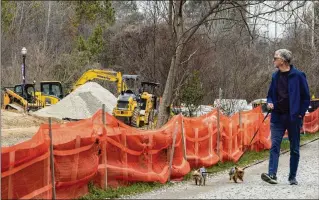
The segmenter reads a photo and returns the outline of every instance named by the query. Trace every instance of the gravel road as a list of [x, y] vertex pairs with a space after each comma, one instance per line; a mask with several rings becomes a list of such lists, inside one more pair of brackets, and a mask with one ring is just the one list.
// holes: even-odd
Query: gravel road
[[126, 197], [124, 198], [141, 199], [210, 199], [214, 198], [223, 199], [297, 199], [319, 199], [319, 139], [306, 145], [301, 147], [301, 155], [297, 178], [299, 185], [289, 185], [287, 180], [289, 171], [289, 152], [282, 155], [280, 157], [278, 173], [278, 185], [273, 185], [263, 182], [260, 177], [262, 172], [267, 172], [268, 166], [268, 161], [263, 162], [245, 169], [245, 173], [244, 182], [237, 183], [229, 182], [227, 171], [219, 173], [209, 177], [208, 178], [206, 186], [197, 186], [192, 182], [185, 182], [177, 183], [170, 187], [166, 186], [160, 189], [150, 192], [134, 196]]

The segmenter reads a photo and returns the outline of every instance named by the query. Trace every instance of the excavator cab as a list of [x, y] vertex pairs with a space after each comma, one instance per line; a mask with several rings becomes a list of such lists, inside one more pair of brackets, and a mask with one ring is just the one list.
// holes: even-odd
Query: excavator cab
[[138, 95], [137, 90], [137, 85], [139, 81], [139, 76], [137, 75], [130, 75], [124, 74], [122, 77], [122, 84], [121, 88], [122, 88], [121, 94], [126, 93], [132, 93], [136, 95]]
[[22, 83], [21, 85], [15, 85], [14, 88], [14, 92], [25, 99], [28, 103], [35, 103], [36, 97], [35, 99], [35, 94], [36, 92], [34, 84], [25, 84], [24, 88]]
[[40, 83], [40, 90], [43, 95], [50, 96], [54, 96], [60, 99], [64, 98], [62, 86], [61, 82], [55, 81], [43, 81], [41, 82]]
[[140, 95], [139, 103], [139, 107], [140, 111], [139, 115], [140, 123], [141, 124], [149, 125], [151, 123], [156, 123], [156, 119], [159, 102], [158, 103], [159, 100], [155, 94], [156, 90], [159, 86], [161, 84], [154, 82], [150, 82], [145, 81], [141, 82], [141, 87], [139, 91], [140, 92], [139, 97]]
[[61, 82], [57, 81], [43, 81], [41, 82], [40, 83], [40, 91], [38, 92], [36, 92], [36, 96], [42, 104], [43, 107], [55, 104], [61, 100], [64, 96]]
[[150, 93], [154, 94], [157, 87], [158, 88], [160, 84], [161, 83], [151, 82], [150, 82], [145, 81], [141, 82], [141, 88], [143, 93], [144, 91]]
[[[151, 94], [151, 101], [153, 105], [152, 104], [152, 109], [157, 109], [158, 104], [158, 100], [156, 95], [155, 94], [157, 88], [159, 87], [160, 83], [152, 82], [142, 81], [144, 82], [141, 82], [140, 94], [142, 95], [144, 93]], [[143, 105], [147, 103], [146, 102], [145, 98], [144, 101], [142, 98], [142, 105], [141, 105], [144, 109], [145, 110], [146, 105]]]

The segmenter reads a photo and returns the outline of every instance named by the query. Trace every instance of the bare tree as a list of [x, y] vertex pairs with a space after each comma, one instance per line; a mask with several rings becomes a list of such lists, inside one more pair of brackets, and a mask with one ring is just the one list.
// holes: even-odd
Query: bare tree
[[[208, 11], [201, 16], [200, 19], [191, 26], [186, 31], [184, 28], [184, 13], [183, 8], [186, 2], [187, 1], [180, 0], [178, 1], [174, 1], [173, 8], [174, 6], [173, 12], [174, 10], [173, 21], [174, 35], [176, 39], [174, 46], [175, 48], [175, 52], [172, 57], [169, 71], [162, 99], [162, 103], [160, 106], [157, 128], [161, 126], [168, 120], [169, 114], [170, 104], [171, 106], [174, 84], [175, 80], [174, 80], [176, 72], [179, 68], [181, 63], [181, 59], [182, 51], [184, 47], [192, 38], [194, 34], [198, 31], [201, 26], [207, 22], [215, 20], [213, 15], [224, 10], [233, 9], [240, 9], [241, 15], [244, 21], [246, 17], [242, 14], [249, 12], [244, 8], [257, 3], [250, 3], [248, 2], [240, 3], [233, 1], [223, 1], [223, 0], [212, 2], [210, 3]], [[257, 14], [257, 15], [250, 16], [247, 18], [251, 18], [268, 14], [281, 10], [286, 6], [290, 4], [291, 0], [279, 7], [273, 8], [269, 10]], [[248, 28], [247, 22], [246, 27]], [[262, 1], [258, 3], [263, 3]]]

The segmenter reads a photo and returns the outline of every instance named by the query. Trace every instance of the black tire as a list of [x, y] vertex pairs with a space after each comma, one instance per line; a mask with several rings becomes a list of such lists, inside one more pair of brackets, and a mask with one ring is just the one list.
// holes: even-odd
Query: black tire
[[140, 113], [140, 109], [139, 108], [135, 108], [133, 112], [133, 114], [131, 118], [131, 125], [134, 127], [139, 127], [139, 123], [138, 122]]

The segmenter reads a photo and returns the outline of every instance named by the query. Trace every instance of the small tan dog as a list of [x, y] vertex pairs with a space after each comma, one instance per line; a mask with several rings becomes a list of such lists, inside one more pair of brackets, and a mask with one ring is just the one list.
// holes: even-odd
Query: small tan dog
[[231, 169], [229, 173], [230, 179], [231, 180], [233, 179], [236, 184], [238, 179], [242, 181], [243, 181], [244, 171], [244, 169], [237, 167], [235, 167]]
[[201, 186], [203, 182], [203, 185], [205, 185], [205, 177], [203, 177], [202, 172], [201, 174], [200, 169], [196, 169], [198, 170], [194, 170], [192, 174], [193, 179], [195, 180], [195, 184]]

